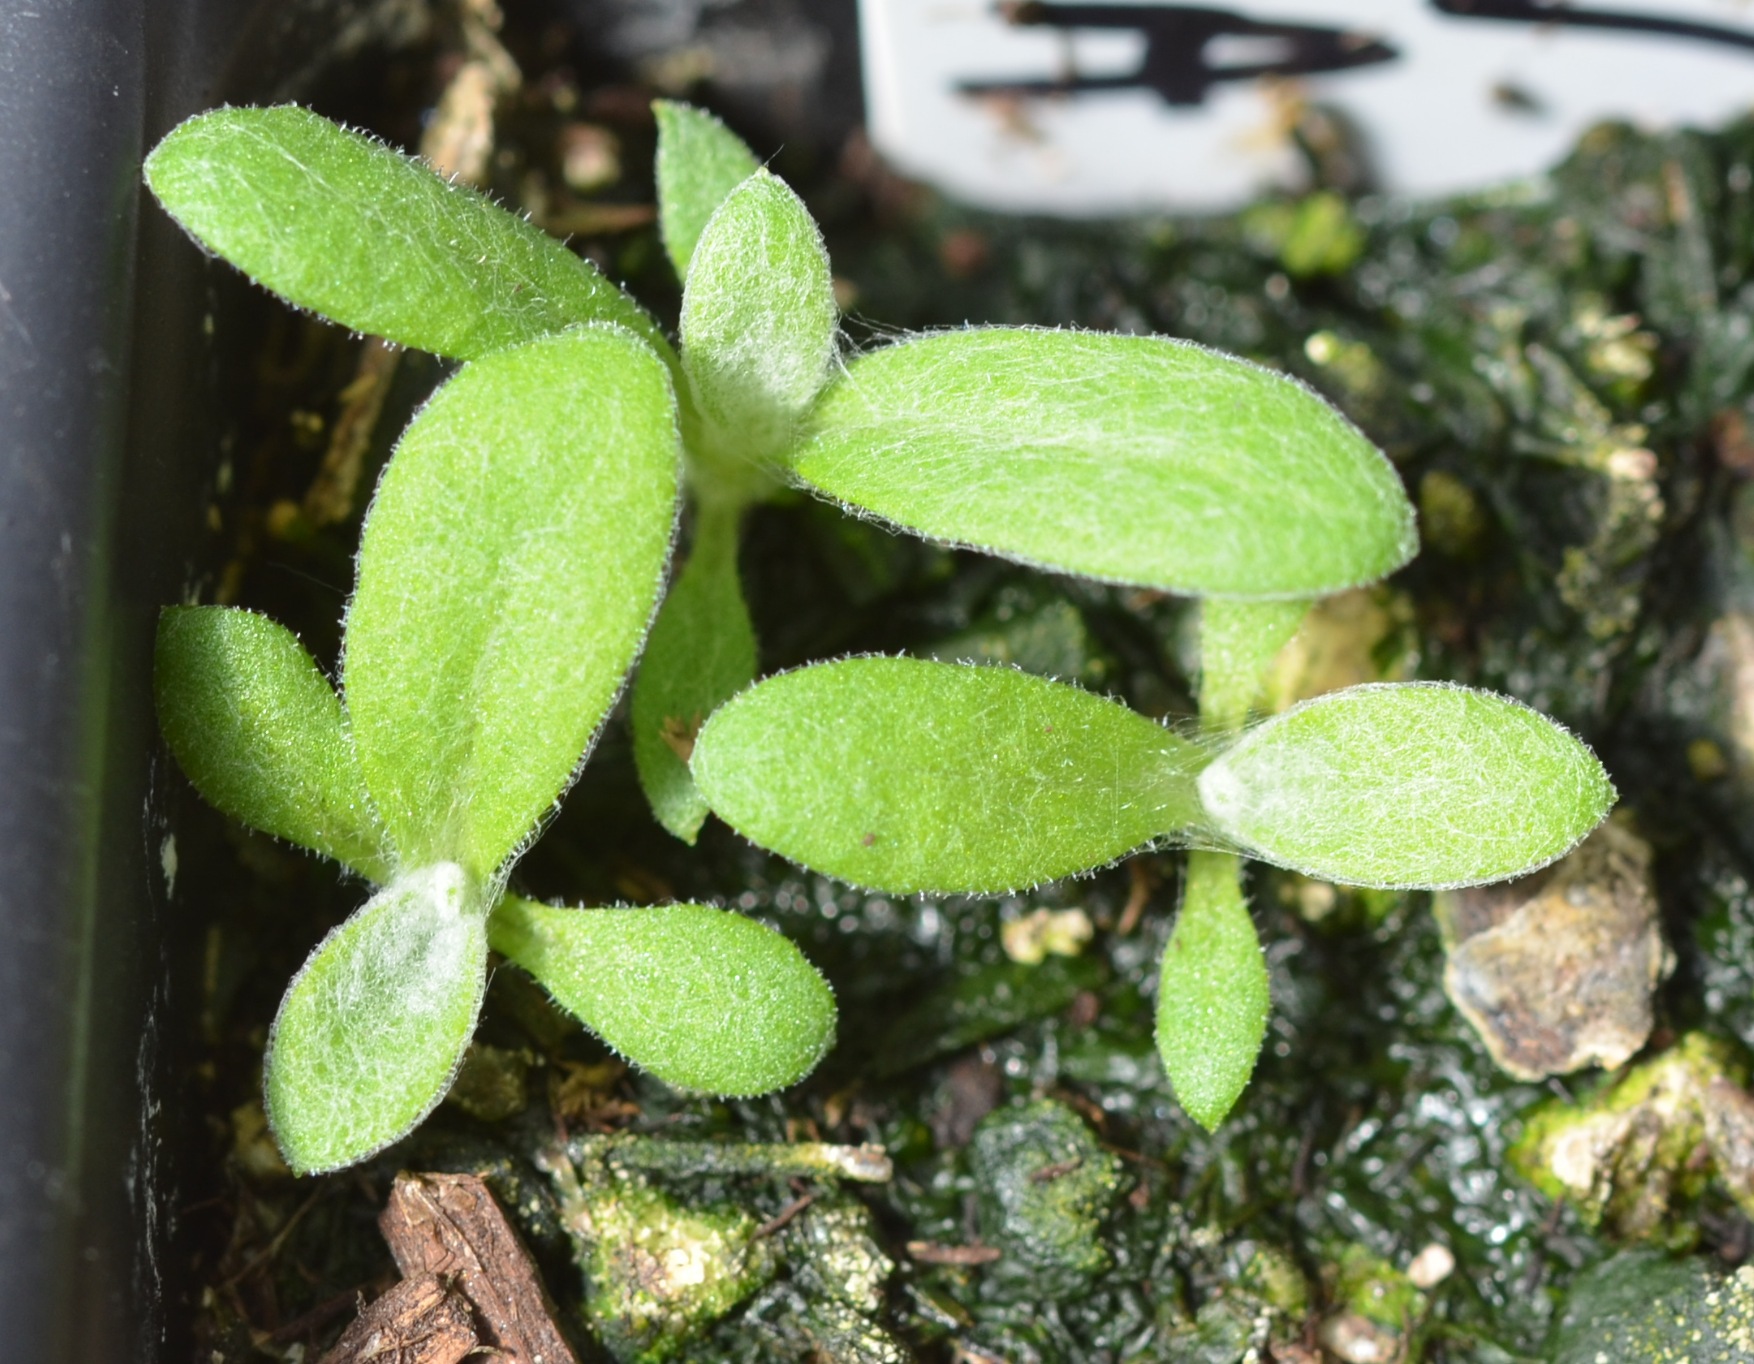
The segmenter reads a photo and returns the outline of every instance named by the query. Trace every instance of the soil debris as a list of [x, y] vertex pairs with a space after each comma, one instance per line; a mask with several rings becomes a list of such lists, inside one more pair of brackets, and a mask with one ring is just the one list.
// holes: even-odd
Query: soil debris
[[1418, 655], [1409, 631], [1412, 609], [1404, 595], [1380, 586], [1349, 591], [1320, 600], [1312, 608], [1292, 639], [1280, 650], [1261, 689], [1267, 710], [1281, 713], [1297, 703], [1350, 686], [1385, 681], [1401, 681], [1411, 676]]
[[775, 1278], [781, 1258], [774, 1238], [761, 1236], [762, 1225], [743, 1207], [721, 1198], [682, 1202], [635, 1170], [612, 1167], [602, 1147], [574, 1165], [558, 1151], [548, 1158], [549, 1172], [560, 1192], [563, 1218], [587, 1284], [584, 1311], [591, 1326], [615, 1358], [626, 1361], [660, 1361], [687, 1355], [692, 1343], [735, 1306]]
[[1701, 1099], [1705, 1138], [1720, 1182], [1745, 1214], [1754, 1216], [1754, 1095], [1720, 1074], [1709, 1082]]
[[555, 1324], [555, 1313], [530, 1256], [482, 1180], [472, 1175], [403, 1173], [397, 1177], [379, 1225], [401, 1272], [408, 1277], [440, 1275], [454, 1283], [479, 1315], [484, 1343], [502, 1354], [510, 1364], [577, 1364], [576, 1358]]
[[468, 1302], [435, 1274], [424, 1274], [404, 1280], [364, 1308], [333, 1348], [318, 1359], [318, 1364], [456, 1364], [480, 1349], [482, 1343], [474, 1330]]
[[822, 1364], [906, 1364], [915, 1358], [891, 1333], [884, 1318], [885, 1290], [895, 1265], [877, 1244], [875, 1224], [868, 1209], [850, 1196], [830, 1196], [815, 1203], [785, 1231], [789, 1281], [777, 1285], [751, 1306], [749, 1316], [774, 1323], [770, 1357], [804, 1357]]
[[528, 1103], [527, 1074], [532, 1058], [525, 1052], [496, 1047], [473, 1041], [466, 1050], [460, 1067], [445, 1100], [482, 1122], [499, 1122], [522, 1112]]
[[1736, 1364], [1754, 1361], [1754, 1268], [1745, 1267], [1728, 1276], [1714, 1272], [1698, 1259], [1675, 1261], [1652, 1251], [1630, 1251], [1613, 1258], [1583, 1277], [1575, 1289], [1561, 1325], [1552, 1364]]
[[1428, 1311], [1428, 1295], [1414, 1284], [1410, 1273], [1404, 1273], [1360, 1246], [1347, 1246], [1333, 1270], [1335, 1311], [1322, 1321], [1317, 1333], [1320, 1343], [1347, 1364], [1392, 1364], [1408, 1359], [1409, 1336]]
[[576, 1137], [568, 1145], [569, 1158], [583, 1166], [605, 1161], [615, 1167], [672, 1176], [720, 1175], [825, 1177], [871, 1183], [885, 1183], [893, 1176], [892, 1162], [883, 1147], [869, 1144], [852, 1146], [815, 1142], [770, 1143], [707, 1142], [652, 1139], [629, 1134]]
[[1685, 1246], [1695, 1238], [1698, 1230], [1681, 1217], [1715, 1175], [1746, 1210], [1754, 1176], [1754, 1099], [1742, 1087], [1746, 1072], [1730, 1045], [1697, 1033], [1687, 1035], [1670, 1051], [1627, 1072], [1621, 1080], [1582, 1104], [1548, 1103], [1530, 1115], [1523, 1136], [1509, 1154], [1513, 1163], [1550, 1196], [1567, 1198], [1577, 1206], [1586, 1223], [1623, 1240], [1654, 1239]]
[[1121, 1180], [1121, 1162], [1102, 1147], [1081, 1118], [1069, 1106], [1047, 1098], [1019, 1107], [998, 1109], [981, 1123], [968, 1150], [985, 1238], [1036, 1278], [1060, 1284], [1066, 1292], [1107, 1267], [1111, 1259], [1097, 1232]]
[[931, 1110], [928, 1119], [935, 1143], [941, 1149], [958, 1149], [967, 1145], [980, 1121], [998, 1106], [1003, 1096], [1003, 1080], [999, 1070], [990, 1057], [975, 1052], [959, 1058], [948, 1067], [942, 1101]]
[[1002, 948], [1011, 960], [1028, 965], [1037, 965], [1049, 955], [1077, 956], [1093, 936], [1094, 928], [1085, 912], [1079, 908], [1057, 911], [1039, 908], [1029, 914], [1005, 923], [1001, 931]]
[[1645, 1045], [1653, 1024], [1652, 995], [1675, 961], [1662, 939], [1650, 877], [1650, 846], [1619, 821], [1611, 821], [1553, 868], [1513, 882], [1450, 893], [1439, 900], [1438, 911], [1451, 945], [1444, 975], [1445, 990], [1507, 1074], [1529, 1080], [1570, 1073], [1593, 1064], [1618, 1069]]
[[1455, 1257], [1447, 1247], [1436, 1241], [1425, 1246], [1413, 1259], [1406, 1270], [1408, 1280], [1417, 1288], [1424, 1290], [1431, 1289], [1451, 1275], [1456, 1267]]
[[925, 1264], [969, 1267], [990, 1264], [1002, 1258], [1003, 1252], [998, 1247], [985, 1245], [947, 1245], [923, 1241], [909, 1241], [906, 1248], [909, 1258]]

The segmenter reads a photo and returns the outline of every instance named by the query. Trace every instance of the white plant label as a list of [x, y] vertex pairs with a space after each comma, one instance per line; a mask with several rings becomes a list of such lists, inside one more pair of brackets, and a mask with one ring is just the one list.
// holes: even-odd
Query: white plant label
[[1231, 208], [1270, 188], [1297, 188], [1302, 163], [1288, 136], [1299, 106], [1312, 102], [1336, 110], [1360, 129], [1382, 189], [1433, 197], [1533, 175], [1555, 162], [1591, 124], [1615, 118], [1649, 128], [1718, 124], [1754, 107], [1754, 0], [1213, 0], [1201, 5], [1053, 0], [860, 0], [868, 118], [875, 145], [897, 168], [967, 202], [998, 209], [1078, 215]]

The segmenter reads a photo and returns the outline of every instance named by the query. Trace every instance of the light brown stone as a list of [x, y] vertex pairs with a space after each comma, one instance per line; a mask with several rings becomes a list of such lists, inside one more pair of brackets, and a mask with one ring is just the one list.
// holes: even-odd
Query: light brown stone
[[1528, 1080], [1569, 1073], [1593, 1064], [1617, 1069], [1643, 1047], [1653, 1026], [1652, 995], [1674, 964], [1659, 927], [1648, 845], [1620, 822], [1611, 820], [1557, 865], [1517, 881], [1445, 894], [1437, 904], [1450, 948], [1444, 978], [1445, 990], [1506, 1073]]

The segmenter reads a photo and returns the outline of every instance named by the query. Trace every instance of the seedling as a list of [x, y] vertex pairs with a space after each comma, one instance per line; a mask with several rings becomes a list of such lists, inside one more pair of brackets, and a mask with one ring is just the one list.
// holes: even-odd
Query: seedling
[[171, 607], [160, 620], [156, 680], [161, 727], [184, 770], [212, 803], [249, 824], [339, 860], [379, 889], [317, 948], [292, 983], [273, 1026], [266, 1062], [266, 1110], [287, 1159], [302, 1172], [355, 1162], [409, 1130], [443, 1097], [470, 1036], [485, 988], [489, 945], [524, 967], [610, 1044], [668, 1081], [721, 1093], [755, 1093], [794, 1081], [812, 1068], [833, 1035], [833, 1004], [825, 983], [786, 939], [757, 923], [701, 905], [564, 911], [504, 893], [510, 868], [568, 782], [620, 688], [657, 597], [668, 548], [678, 455], [669, 379], [650, 348], [625, 329], [598, 325], [558, 334], [472, 362], [441, 388], [402, 436], [366, 520], [346, 625], [341, 700], [291, 633], [259, 614], [216, 607]]
[[[678, 498], [678, 448], [694, 503], [694, 546], [653, 623], [630, 706], [640, 778], [661, 822], [691, 841], [710, 806], [753, 840], [856, 883], [902, 891], [999, 890], [1091, 868], [1163, 837], [1201, 843], [1162, 978], [1159, 1038], [1181, 1102], [1211, 1126], [1245, 1084], [1267, 1017], [1265, 970], [1239, 887], [1237, 850], [1347, 881], [1449, 885], [1514, 874], [1558, 855], [1601, 817], [1613, 795], [1593, 757], [1555, 726], [1506, 700], [1444, 687], [1378, 688], [1325, 699], [1236, 738], [1265, 668], [1314, 597], [1381, 578], [1415, 551], [1411, 509], [1388, 463], [1319, 397], [1259, 367], [1167, 339], [977, 328], [908, 341], [838, 367], [828, 259], [804, 205], [719, 123], [682, 105], [658, 105], [660, 226], [684, 288], [679, 353], [631, 298], [528, 224], [382, 146], [295, 108], [215, 110], [176, 129], [147, 161], [151, 188], [195, 238], [286, 298], [345, 325], [468, 363], [408, 429], [367, 518], [337, 698], [292, 638], [260, 618], [202, 608], [168, 612], [160, 644], [160, 709], [174, 753], [209, 799], [249, 822], [338, 858], [384, 888], [314, 953], [283, 1004], [267, 1066], [270, 1118], [299, 1169], [345, 1165], [409, 1129], [441, 1096], [474, 1019], [488, 943], [529, 969], [610, 1041], [659, 1075], [693, 1087], [748, 1094], [807, 1072], [833, 1030], [827, 989], [784, 939], [707, 907], [573, 911], [535, 906], [503, 891], [512, 862], [569, 779], [639, 651], [660, 590]], [[735, 570], [738, 526], [746, 507], [790, 482], [914, 533], [1060, 570], [1204, 597], [1203, 734], [1184, 739], [1112, 702], [1021, 674], [897, 660], [847, 660], [768, 680], [711, 714], [754, 678], [756, 645]]]
[[403, 157], [296, 109], [223, 110], [177, 129], [147, 162], [149, 183], [196, 236], [297, 301], [351, 324], [468, 361], [410, 423], [385, 471], [364, 525], [337, 694], [292, 634], [258, 614], [213, 607], [170, 608], [160, 622], [156, 678], [161, 727], [181, 766], [212, 803], [249, 824], [337, 859], [378, 888], [361, 908], [317, 947], [288, 990], [271, 1033], [265, 1068], [266, 1111], [293, 1168], [314, 1172], [354, 1163], [409, 1131], [442, 1098], [457, 1067], [482, 1001], [490, 946], [523, 967], [616, 1049], [670, 1083], [724, 1095], [761, 1093], [807, 1075], [833, 1039], [834, 1003], [825, 982], [785, 938], [755, 922], [703, 905], [568, 911], [506, 893], [509, 871], [579, 767], [638, 654], [663, 586], [676, 514], [682, 431], [667, 343], [634, 304], [564, 248], [467, 190], [447, 185]]
[[1209, 1129], [1221, 1122], [1246, 1085], [1264, 1037], [1270, 1002], [1264, 960], [1241, 890], [1239, 853], [1343, 883], [1435, 889], [1512, 877], [1560, 857], [1607, 814], [1615, 792], [1593, 755], [1561, 728], [1515, 701], [1433, 683], [1352, 688], [1241, 731], [1271, 663], [1316, 597], [1379, 579], [1417, 550], [1412, 510], [1389, 463], [1317, 396], [1282, 376], [1170, 340], [975, 330], [906, 342], [853, 361], [815, 404], [789, 461], [798, 478], [835, 498], [917, 532], [1034, 564], [1201, 597], [1201, 732], [1187, 738], [1077, 689], [1003, 670], [875, 657], [820, 664], [762, 682], [718, 710], [696, 739], [690, 767], [712, 809], [746, 836], [805, 865], [867, 887], [894, 892], [998, 892], [1097, 867], [1155, 841], [1191, 844], [1184, 902], [1159, 973], [1158, 1046], [1182, 1107]]

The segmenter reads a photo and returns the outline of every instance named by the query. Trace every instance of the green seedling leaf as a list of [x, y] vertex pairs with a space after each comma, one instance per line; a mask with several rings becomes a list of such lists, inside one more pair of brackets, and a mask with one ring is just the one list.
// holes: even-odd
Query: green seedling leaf
[[1215, 830], [1260, 858], [1319, 878], [1364, 886], [1435, 889], [1482, 883], [1524, 874], [1561, 856], [1602, 821], [1617, 795], [1593, 753], [1559, 725], [1520, 703], [1486, 692], [1437, 683], [1362, 685], [1306, 702], [1248, 733], [1201, 774], [1198, 788]]
[[1115, 702], [1010, 669], [962, 666], [902, 658], [867, 657], [814, 666], [768, 679], [733, 699], [710, 718], [697, 739], [691, 766], [697, 784], [715, 812], [747, 838], [806, 866], [857, 885], [898, 893], [1000, 892], [1096, 867], [1198, 818], [1191, 782], [1202, 761], [1193, 746]]
[[652, 351], [623, 330], [579, 329], [475, 361], [442, 387], [406, 431], [380, 483], [363, 531], [357, 587], [347, 615], [344, 690], [366, 784], [407, 865], [453, 860], [484, 881], [525, 838], [562, 791], [620, 689], [647, 629], [662, 580], [673, 522], [679, 456], [674, 407], [666, 371]]
[[265, 1063], [266, 1111], [286, 1161], [299, 1173], [318, 1173], [356, 1163], [406, 1134], [436, 1106], [450, 1085], [474, 1026], [486, 985], [486, 918], [478, 887], [455, 864], [439, 864], [400, 876], [321, 942], [291, 983], [272, 1028]]
[[656, 171], [660, 233], [679, 280], [687, 281], [696, 245], [710, 218], [733, 189], [759, 170], [759, 163], [750, 149], [715, 116], [684, 103], [660, 100], [652, 105], [658, 128]]
[[693, 255], [681, 309], [682, 362], [698, 408], [709, 424], [711, 442], [728, 458], [758, 463], [790, 443], [799, 417], [822, 388], [834, 350], [838, 310], [833, 297], [828, 258], [815, 223], [799, 198], [779, 179], [760, 170], [732, 191], [707, 223]]
[[836, 1013], [833, 995], [825, 980], [787, 938], [754, 920], [704, 905], [680, 904], [631, 909], [563, 909], [508, 896], [497, 909], [491, 923], [492, 946], [538, 979], [557, 1000], [622, 1055], [671, 1085], [727, 1096], [752, 1096], [792, 1084], [809, 1074], [834, 1041]]
[[683, 841], [693, 844], [710, 809], [696, 788], [687, 764], [697, 732], [708, 715], [754, 679], [757, 661], [754, 630], [740, 589], [737, 564], [738, 515], [721, 503], [702, 507], [691, 556], [663, 601], [634, 681], [630, 715], [636, 764], [642, 788], [660, 824]]
[[1205, 1130], [1214, 1132], [1231, 1110], [1251, 1077], [1265, 1034], [1270, 1006], [1269, 987], [1264, 957], [1239, 884], [1240, 864], [1234, 855], [1196, 850], [1190, 853], [1183, 905], [1161, 963], [1157, 1012], [1157, 1046], [1179, 1103]]
[[197, 241], [285, 299], [354, 330], [446, 356], [471, 359], [584, 322], [613, 322], [633, 329], [662, 350], [668, 347], [643, 310], [585, 260], [464, 184], [448, 182], [415, 160], [296, 106], [218, 109], [187, 120], [164, 138], [145, 163], [146, 181], [163, 206]]
[[1199, 703], [1202, 720], [1209, 729], [1228, 732], [1240, 727], [1260, 694], [1267, 673], [1279, 651], [1296, 634], [1310, 607], [1307, 600], [1248, 601], [1209, 599], [1200, 603], [1200, 666]]
[[997, 328], [935, 334], [857, 358], [825, 389], [791, 458], [798, 477], [825, 495], [923, 535], [1050, 568], [1189, 594], [1254, 598], [1318, 596], [1379, 579], [1417, 551], [1414, 512], [1394, 470], [1357, 430], [1315, 393], [1284, 375], [1194, 345], [1165, 338]]
[[159, 724], [176, 760], [202, 795], [217, 808], [253, 827], [324, 854], [376, 881], [387, 881], [393, 859], [386, 834], [371, 805], [334, 691], [293, 633], [264, 616], [242, 610], [217, 607], [171, 607], [161, 613], [156, 640], [154, 683]]

